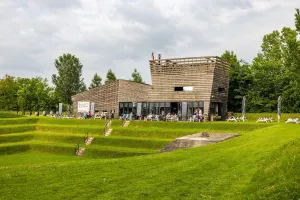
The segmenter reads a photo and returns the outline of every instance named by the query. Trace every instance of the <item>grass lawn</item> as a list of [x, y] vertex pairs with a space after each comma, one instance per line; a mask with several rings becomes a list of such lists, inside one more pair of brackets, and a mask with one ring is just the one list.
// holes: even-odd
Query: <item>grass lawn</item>
[[[0, 199], [300, 199], [300, 130], [300, 124], [258, 124], [254, 122], [240, 123], [215, 122], [209, 123], [190, 123], [140, 122], [131, 122], [128, 128], [121, 128], [121, 121], [114, 121], [112, 125], [113, 130], [112, 136], [104, 137], [102, 133], [103, 125], [93, 120], [57, 120], [44, 118], [34, 123], [21, 123], [7, 122], [0, 124], [0, 149], [2, 153], [0, 157]], [[177, 137], [202, 131], [232, 133], [239, 133], [243, 136], [212, 145], [190, 149], [184, 149], [166, 153], [155, 153], [161, 148]], [[73, 148], [77, 140], [82, 138], [87, 131], [95, 138], [82, 157], [72, 155]], [[27, 126], [34, 126], [34, 130], [26, 130]]]

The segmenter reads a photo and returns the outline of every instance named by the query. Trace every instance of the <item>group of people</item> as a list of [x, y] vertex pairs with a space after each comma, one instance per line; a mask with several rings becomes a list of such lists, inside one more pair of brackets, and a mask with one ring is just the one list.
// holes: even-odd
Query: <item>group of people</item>
[[85, 112], [81, 113], [81, 118], [86, 119], [93, 117], [92, 116], [91, 112], [89, 111], [90, 112]]

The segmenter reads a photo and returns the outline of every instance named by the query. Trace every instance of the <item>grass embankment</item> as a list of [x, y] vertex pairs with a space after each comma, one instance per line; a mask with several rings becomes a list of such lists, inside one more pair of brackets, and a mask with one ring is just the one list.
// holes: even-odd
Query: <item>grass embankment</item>
[[136, 121], [132, 121], [127, 129], [122, 128], [114, 128], [113, 133], [112, 131], [112, 136], [123, 136], [140, 137], [151, 138], [174, 139], [186, 135], [203, 132], [204, 131], [210, 132], [231, 133], [239, 133], [241, 134], [258, 129], [274, 125], [274, 123], [270, 124], [259, 124], [252, 122], [235, 123], [225, 122], [213, 122], [201, 123], [179, 122], [172, 122], [168, 123], [164, 122], [152, 122]]
[[5, 112], [1, 111], [0, 114], [0, 118], [21, 118], [25, 116], [17, 114], [14, 112]]
[[0, 174], [2, 198], [10, 198], [61, 199], [65, 198], [72, 199], [276, 199], [298, 199], [300, 195], [299, 179], [300, 175], [298, 167], [300, 163], [299, 151], [300, 145], [299, 140], [300, 126], [293, 124], [280, 124], [275, 126], [249, 131], [245, 131], [243, 136], [220, 143], [199, 148], [180, 150], [172, 152], [147, 156], [105, 160], [90, 160], [66, 162], [62, 164], [42, 164], [31, 166], [18, 166], [2, 168]]
[[[113, 122], [113, 134], [109, 137], [104, 137], [96, 133], [97, 128], [104, 128], [86, 120], [87, 125], [75, 123], [81, 121], [51, 121], [39, 122], [36, 127], [38, 131], [4, 134], [0, 136], [0, 152], [4, 152], [1, 147], [11, 147], [0, 158], [0, 166], [4, 166], [0, 170], [1, 195], [0, 199], [124, 199], [296, 199], [300, 198], [300, 171], [297, 167], [300, 163], [300, 125], [292, 124], [277, 123], [269, 124], [216, 122], [210, 123], [176, 123], [154, 122], [131, 122], [129, 128], [121, 128], [121, 121]], [[153, 154], [160, 148], [176, 137], [197, 131], [242, 133], [243, 136], [212, 145], [160, 154]], [[83, 137], [86, 130], [91, 130], [90, 134], [95, 136], [93, 143], [89, 146], [83, 157], [66, 156], [74, 147], [73, 142]], [[112, 156], [119, 159], [89, 159], [92, 158], [112, 158]], [[151, 155], [135, 157], [125, 157], [136, 155], [147, 155]], [[17, 154], [11, 154], [18, 148]], [[76, 128], [83, 128], [80, 132]]]
[[[83, 156], [87, 158], [111, 158], [131, 156], [142, 155], [155, 153], [171, 141], [169, 140], [161, 140], [143, 139], [132, 137], [104, 137], [103, 132], [106, 121], [102, 120], [53, 119], [49, 118], [42, 118], [37, 120], [37, 118], [24, 118], [26, 119], [21, 121], [16, 119], [6, 120], [1, 123], [5, 124], [0, 131], [0, 146], [4, 154], [10, 154], [19, 153], [24, 151], [33, 152], [42, 152], [60, 155], [65, 155], [74, 156], [75, 146], [79, 143], [80, 147], [83, 147], [87, 148]], [[84, 141], [84, 137], [86, 133], [94, 137], [94, 140], [90, 146], [85, 146]], [[122, 121], [116, 119], [113, 123], [113, 127], [121, 127]], [[30, 131], [25, 128], [31, 126], [37, 131]], [[22, 151], [18, 148], [26, 146]], [[13, 125], [19, 123], [23, 125]], [[30, 124], [35, 122], [37, 124]]]

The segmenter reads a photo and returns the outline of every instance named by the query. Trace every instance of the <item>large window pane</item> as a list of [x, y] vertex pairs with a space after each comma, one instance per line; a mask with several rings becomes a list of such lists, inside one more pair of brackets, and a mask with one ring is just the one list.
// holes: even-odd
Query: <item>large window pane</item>
[[119, 116], [122, 116], [124, 114], [123, 103], [120, 103], [119, 112]]
[[166, 115], [171, 112], [170, 103], [171, 102], [166, 102], [165, 105], [165, 115]]

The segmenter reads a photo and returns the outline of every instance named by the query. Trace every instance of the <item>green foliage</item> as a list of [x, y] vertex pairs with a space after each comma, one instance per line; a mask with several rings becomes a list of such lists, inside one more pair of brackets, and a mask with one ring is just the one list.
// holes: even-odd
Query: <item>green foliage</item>
[[101, 85], [102, 78], [96, 73], [95, 74], [90, 85], [89, 89], [91, 89], [97, 87]]
[[299, 113], [300, 111], [300, 41], [297, 41], [297, 30], [299, 34], [300, 18], [299, 9], [296, 9], [295, 20], [296, 29], [285, 27], [280, 31], [276, 30], [271, 33], [264, 36], [261, 47], [261, 51], [253, 60], [252, 65], [244, 64], [238, 60], [236, 55], [232, 52], [227, 51], [221, 56], [230, 63], [230, 80], [228, 106], [228, 111], [240, 112], [241, 106], [241, 100], [244, 95], [247, 99], [246, 104], [247, 104], [246, 108], [248, 112], [277, 112], [277, 107], [278, 97], [282, 96], [282, 112], [293, 113]]
[[19, 89], [17, 93], [19, 106], [23, 111], [26, 110], [33, 111], [48, 110], [51, 106], [51, 102], [52, 104], [50, 93], [51, 95], [52, 88], [48, 86], [47, 79], [43, 79], [40, 77], [35, 77], [37, 78], [27, 79], [22, 79], [19, 83]]
[[300, 35], [300, 13], [299, 8], [296, 9], [295, 18], [295, 25], [298, 32]]
[[8, 110], [8, 111], [17, 109], [18, 104], [17, 103], [17, 93], [18, 87], [16, 81], [17, 80], [13, 77], [8, 75], [5, 75], [3, 79], [0, 79], [0, 110]]
[[137, 83], [143, 83], [143, 80], [141, 75], [138, 71], [137, 73], [137, 69], [135, 68], [132, 74], [132, 80], [129, 80]]
[[63, 102], [63, 103], [72, 104], [71, 96], [72, 96], [82, 91], [86, 90], [86, 87], [83, 81], [83, 78], [81, 78], [82, 72], [82, 67], [83, 67], [78, 58], [73, 55], [69, 54], [63, 54], [63, 56], [59, 56], [59, 58], [55, 60], [55, 66], [58, 72], [58, 74], [54, 74], [52, 75], [52, 79], [53, 83], [56, 87], [55, 89], [59, 97], [59, 100]]
[[107, 73], [105, 83], [108, 83], [110, 81], [116, 80], [116, 76], [115, 75], [110, 68]]
[[225, 60], [230, 64], [230, 68], [229, 81], [230, 79], [228, 94], [228, 111], [239, 112], [241, 112], [242, 103], [242, 98], [247, 95], [249, 91], [248, 89], [251, 88], [253, 80], [250, 66], [246, 63], [241, 60], [238, 60], [237, 55], [232, 51], [225, 51], [225, 52], [221, 57]]

